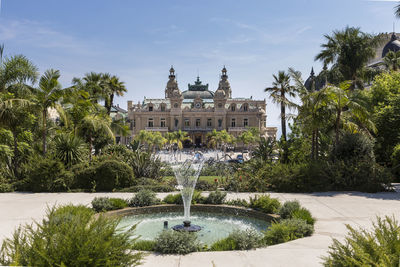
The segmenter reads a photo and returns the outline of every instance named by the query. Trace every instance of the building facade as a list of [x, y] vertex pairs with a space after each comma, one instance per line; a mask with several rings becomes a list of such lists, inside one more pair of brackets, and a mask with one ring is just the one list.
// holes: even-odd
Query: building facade
[[277, 127], [266, 127], [266, 100], [254, 100], [251, 98], [232, 98], [232, 92], [228, 77], [226, 67], [223, 68], [218, 87], [215, 92], [209, 90], [208, 84], [202, 84], [198, 76], [194, 84], [188, 84], [188, 90], [181, 92], [176, 81], [175, 70], [171, 67], [168, 81], [165, 90], [165, 98], [159, 99], [147, 99], [146, 97], [142, 103], [135, 104], [131, 101], [128, 101], [128, 118], [131, 126], [132, 138], [141, 130], [156, 131], [163, 133], [181, 130], [188, 133], [194, 145], [199, 146], [207, 145], [206, 134], [214, 129], [219, 130], [226, 130], [235, 137], [239, 135], [250, 127], [254, 127], [258, 128], [263, 136], [269, 138], [276, 138]]

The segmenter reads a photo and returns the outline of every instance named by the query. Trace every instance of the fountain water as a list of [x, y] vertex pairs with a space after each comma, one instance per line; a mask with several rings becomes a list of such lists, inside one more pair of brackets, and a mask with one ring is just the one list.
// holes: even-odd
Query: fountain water
[[172, 168], [174, 172], [178, 184], [178, 188], [180, 189], [184, 206], [184, 220], [183, 224], [174, 226], [173, 229], [176, 230], [181, 230], [193, 232], [201, 230], [201, 227], [196, 225], [191, 225], [190, 220], [190, 207], [192, 199], [195, 186], [200, 173], [202, 168], [205, 161], [205, 158], [203, 154], [199, 152], [195, 153], [194, 156], [180, 153], [182, 152], [176, 152], [171, 155], [170, 162]]

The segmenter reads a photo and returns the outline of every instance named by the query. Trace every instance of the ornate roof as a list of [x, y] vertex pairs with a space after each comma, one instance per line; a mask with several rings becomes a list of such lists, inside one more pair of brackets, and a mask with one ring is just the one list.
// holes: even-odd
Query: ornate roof
[[213, 99], [214, 93], [208, 90], [208, 84], [204, 85], [200, 80], [198, 76], [197, 79], [193, 85], [192, 84], [188, 84], [188, 90], [184, 91], [182, 94], [183, 98], [186, 99], [194, 99], [198, 97], [199, 97], [202, 99]]
[[400, 41], [394, 32], [391, 37], [391, 39], [384, 47], [382, 53], [382, 58], [386, 56], [386, 54], [390, 51], [396, 52], [400, 50]]

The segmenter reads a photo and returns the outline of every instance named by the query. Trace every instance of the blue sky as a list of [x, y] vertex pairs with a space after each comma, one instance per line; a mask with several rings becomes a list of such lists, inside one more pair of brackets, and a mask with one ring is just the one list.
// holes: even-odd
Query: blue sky
[[[394, 21], [399, 29], [400, 23], [393, 15], [394, 1], [326, 0], [259, 0], [184, 0], [149, 0], [145, 1], [127, 0], [1, 0], [0, 21], [0, 43], [5, 43], [5, 55], [24, 54], [36, 64], [42, 72], [49, 68], [60, 69], [62, 85], [68, 86], [73, 77], [81, 77], [89, 71], [106, 72], [118, 75], [126, 84], [129, 91], [124, 97], [118, 98], [115, 102], [126, 108], [126, 100], [141, 101], [144, 96], [151, 98], [163, 97], [170, 65], [174, 65], [181, 91], [186, 90], [188, 82], [193, 82], [198, 72], [202, 81], [210, 84], [211, 91], [217, 88], [220, 70], [226, 65], [234, 97], [246, 96], [261, 99], [267, 98], [262, 89], [272, 84], [272, 73], [292, 67], [301, 71], [305, 80], [312, 66], [319, 72], [321, 64], [313, 60], [324, 40], [323, 35], [346, 26], [356, 26], [369, 33], [391, 32]], [[267, 126], [279, 126], [279, 108], [268, 100], [267, 115]]]

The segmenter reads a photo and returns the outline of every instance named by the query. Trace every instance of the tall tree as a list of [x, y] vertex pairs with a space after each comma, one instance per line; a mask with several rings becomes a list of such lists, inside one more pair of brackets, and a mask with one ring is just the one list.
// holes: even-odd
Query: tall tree
[[114, 104], [114, 99], [115, 95], [119, 96], [123, 96], [125, 92], [127, 92], [124, 82], [120, 81], [118, 77], [116, 76], [112, 76], [108, 74], [104, 74], [103, 78], [106, 90], [105, 91], [106, 95], [104, 104], [107, 111], [107, 114], [110, 115], [110, 113], [111, 109]]
[[63, 92], [61, 85], [58, 80], [60, 76], [60, 71], [51, 69], [46, 71], [40, 79], [38, 88], [35, 90], [36, 95], [36, 99], [35, 101], [41, 112], [42, 116], [42, 146], [43, 154], [45, 155], [47, 151], [47, 126], [48, 108], [54, 108], [62, 96]]
[[381, 39], [380, 37], [365, 33], [360, 30], [360, 28], [346, 27], [345, 29], [340, 31], [338, 30], [334, 31], [332, 35], [325, 35], [326, 43], [321, 45], [322, 51], [314, 59], [319, 60], [326, 64], [332, 64], [332, 68], [337, 68], [343, 76], [343, 81], [347, 80], [351, 80], [353, 89], [357, 86], [363, 89], [362, 73], [364, 68], [369, 60], [375, 56], [375, 50]]
[[263, 91], [268, 93], [273, 102], [280, 105], [281, 111], [280, 113], [281, 121], [282, 137], [285, 142], [287, 140], [286, 121], [287, 119], [286, 108], [295, 108], [296, 104], [289, 99], [289, 97], [296, 97], [296, 88], [290, 85], [290, 80], [291, 80], [290, 76], [284, 71], [279, 71], [277, 75], [273, 74], [274, 80], [271, 87], [268, 87]]

